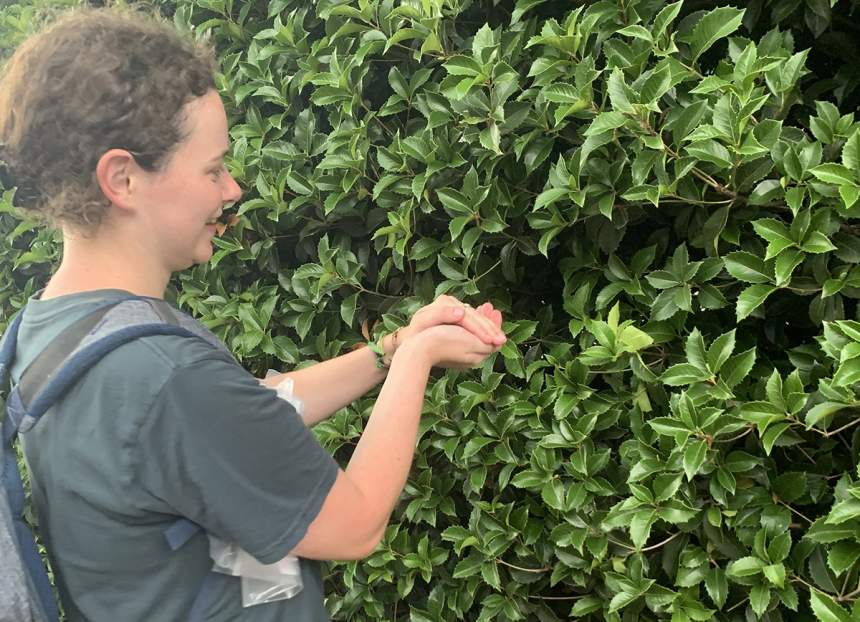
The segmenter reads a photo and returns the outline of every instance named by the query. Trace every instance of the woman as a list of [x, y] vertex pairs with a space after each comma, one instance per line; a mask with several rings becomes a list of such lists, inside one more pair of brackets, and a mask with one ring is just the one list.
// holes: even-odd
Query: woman
[[[304, 590], [290, 599], [243, 609], [238, 578], [218, 574], [207, 620], [327, 620], [316, 560], [362, 558], [376, 547], [406, 479], [413, 454], [426, 383], [431, 366], [476, 366], [504, 343], [500, 314], [487, 303], [476, 310], [445, 296], [416, 313], [407, 327], [381, 340], [381, 356], [368, 347], [303, 370], [262, 381], [273, 386], [289, 377], [305, 407], [304, 418], [230, 359], [201, 340], [168, 336], [140, 338], [106, 355], [24, 438], [34, 500], [69, 620], [184, 620], [211, 565], [207, 539], [202, 533], [174, 552], [164, 543], [164, 531], [179, 517], [188, 518], [214, 537], [233, 543], [267, 565], [292, 554], [300, 557]], [[26, 202], [63, 229], [63, 260], [45, 289], [29, 302], [19, 336], [13, 382], [49, 341], [96, 305], [132, 294], [162, 299], [171, 273], [210, 259], [215, 225], [225, 205], [240, 199], [240, 189], [223, 165], [229, 147], [227, 119], [213, 80], [211, 53], [153, 18], [107, 10], [76, 12], [25, 43], [8, 63], [0, 87], [0, 143], [11, 174]], [[339, 469], [306, 428], [343, 407], [383, 380], [382, 390], [346, 470]]]

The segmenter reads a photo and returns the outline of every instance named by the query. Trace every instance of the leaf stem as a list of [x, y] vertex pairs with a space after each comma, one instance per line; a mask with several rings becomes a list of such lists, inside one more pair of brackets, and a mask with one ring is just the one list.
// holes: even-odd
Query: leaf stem
[[496, 558], [496, 562], [511, 568], [525, 572], [540, 573], [546, 572], [552, 570], [551, 566], [540, 568], [528, 568], [522, 567], [509, 563], [505, 561], [500, 558]]

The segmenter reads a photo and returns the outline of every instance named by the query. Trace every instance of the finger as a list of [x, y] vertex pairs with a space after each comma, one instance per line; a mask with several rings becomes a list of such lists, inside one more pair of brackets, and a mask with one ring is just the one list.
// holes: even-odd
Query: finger
[[501, 312], [495, 309], [491, 303], [487, 302], [482, 305], [478, 308], [483, 316], [490, 320], [495, 328], [501, 330], [502, 322], [502, 316]]
[[464, 328], [470, 331], [486, 343], [491, 344], [504, 343], [505, 337], [499, 328], [488, 318], [482, 315], [473, 309], [469, 309], [465, 314], [459, 324]]
[[502, 313], [498, 310], [494, 310], [492, 318], [496, 326], [501, 330], [502, 325], [503, 321]]

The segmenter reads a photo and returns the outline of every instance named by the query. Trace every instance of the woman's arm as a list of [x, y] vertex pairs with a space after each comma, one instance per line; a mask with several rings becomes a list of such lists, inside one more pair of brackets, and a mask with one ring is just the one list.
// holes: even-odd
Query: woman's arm
[[346, 469], [340, 472], [321, 509], [292, 554], [313, 559], [358, 559], [371, 553], [381, 539], [393, 508], [405, 484], [413, 457], [428, 375], [432, 366], [471, 367], [478, 365], [498, 348], [484, 343], [473, 335], [456, 326], [435, 326], [419, 334], [399, 348], [393, 359], [390, 372]]
[[[287, 378], [293, 379], [293, 394], [304, 403], [303, 419], [309, 428], [356, 400], [386, 378], [386, 370], [376, 367], [376, 354], [369, 348], [365, 347], [297, 371], [273, 375], [260, 381], [272, 389]], [[383, 338], [381, 342], [385, 360], [390, 361], [398, 347], [427, 328], [444, 324], [458, 324], [486, 343], [498, 348], [506, 340], [501, 328], [501, 314], [488, 302], [474, 309], [449, 296], [443, 296], [416, 312], [409, 325]]]
[[304, 403], [303, 419], [309, 427], [325, 419], [338, 410], [348, 405], [385, 379], [387, 370], [376, 367], [376, 354], [367, 346], [352, 352], [296, 371], [274, 375], [262, 380], [262, 383], [273, 388], [288, 377], [294, 382], [293, 394]]

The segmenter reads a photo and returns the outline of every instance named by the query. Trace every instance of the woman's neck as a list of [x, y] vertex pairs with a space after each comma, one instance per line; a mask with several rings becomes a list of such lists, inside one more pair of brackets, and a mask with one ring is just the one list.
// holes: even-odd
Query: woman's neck
[[50, 298], [66, 294], [103, 289], [122, 289], [139, 295], [162, 298], [171, 274], [153, 263], [151, 254], [134, 242], [106, 236], [85, 237], [64, 232], [63, 257], [59, 267], [51, 278], [43, 293], [42, 298]]

